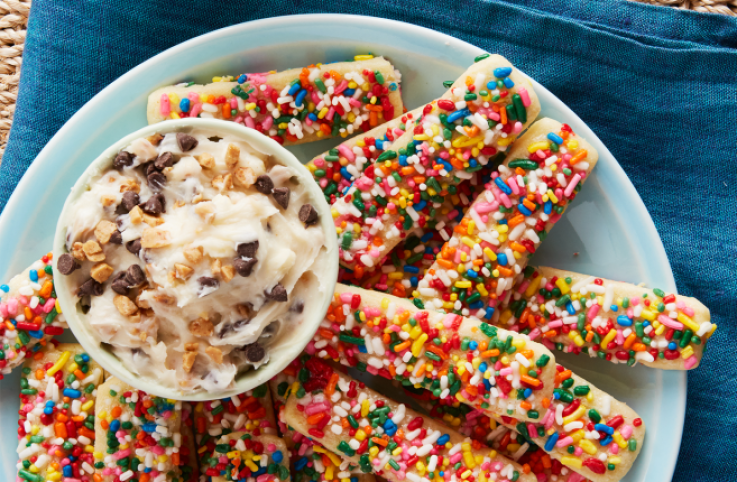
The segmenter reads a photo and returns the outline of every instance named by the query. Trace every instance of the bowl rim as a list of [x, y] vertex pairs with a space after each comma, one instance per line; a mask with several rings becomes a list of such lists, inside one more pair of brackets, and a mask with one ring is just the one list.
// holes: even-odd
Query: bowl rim
[[281, 350], [279, 359], [272, 359], [257, 369], [245, 372], [237, 376], [233, 387], [217, 392], [200, 389], [188, 393], [162, 386], [155, 381], [135, 374], [125, 367], [119, 358], [95, 341], [90, 324], [82, 319], [76, 308], [76, 302], [65, 277], [53, 265], [56, 292], [58, 301], [68, 325], [77, 340], [91, 357], [112, 375], [131, 386], [154, 395], [174, 400], [191, 401], [205, 401], [230, 397], [250, 390], [264, 383], [279, 373], [302, 352], [322, 322], [332, 300], [339, 268], [337, 239], [329, 205], [319, 187], [308, 170], [294, 155], [273, 139], [254, 130], [236, 123], [215, 119], [185, 118], [171, 120], [146, 126], [125, 136], [104, 150], [83, 172], [72, 187], [65, 201], [55, 229], [53, 244], [53, 258], [57, 259], [66, 252], [66, 220], [71, 204], [88, 188], [89, 181], [112, 166], [112, 160], [117, 153], [136, 139], [159, 133], [167, 133], [203, 129], [215, 130], [238, 136], [259, 151], [273, 156], [279, 163], [294, 169], [312, 199], [320, 215], [320, 225], [325, 235], [325, 252], [328, 262], [325, 273], [321, 278], [324, 288], [323, 293], [318, 293], [323, 299], [319, 310], [313, 310], [304, 318], [302, 326], [304, 337], [298, 337]]

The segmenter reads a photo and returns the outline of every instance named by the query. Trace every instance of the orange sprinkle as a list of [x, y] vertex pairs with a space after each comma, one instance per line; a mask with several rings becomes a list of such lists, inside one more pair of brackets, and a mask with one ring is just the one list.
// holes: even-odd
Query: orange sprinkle
[[555, 378], [555, 384], [556, 386], [572, 376], [572, 371], [570, 370], [564, 370], [564, 371], [556, 373]]
[[309, 425], [316, 425], [325, 417], [325, 413], [323, 412], [319, 412], [321, 413], [314, 414], [310, 416], [308, 416], [307, 421]]
[[231, 117], [231, 110], [230, 105], [228, 102], [224, 102], [226, 103], [223, 103], [221, 109], [222, 115], [224, 119], [230, 119]]
[[328, 397], [332, 396], [335, 391], [335, 388], [337, 384], [339, 378], [338, 374], [334, 372], [331, 376], [331, 377], [324, 391], [325, 395]]
[[509, 219], [508, 222], [508, 226], [511, 228], [516, 226], [519, 224], [523, 223], [526, 217], [522, 214], [516, 214], [516, 215]]
[[587, 150], [583, 149], [582, 149], [573, 156], [569, 161], [571, 165], [575, 165], [575, 164], [584, 160], [587, 156], [588, 155]]
[[409, 348], [411, 345], [411, 340], [407, 340], [399, 344], [394, 347], [394, 351], [398, 353], [405, 349]]
[[534, 387], [538, 387], [539, 386], [541, 382], [537, 379], [529, 376], [530, 375], [521, 374], [520, 376], [520, 380], [525, 383]]
[[111, 414], [114, 418], [118, 418], [122, 414], [122, 410], [121, 407], [117, 406], [111, 409]]
[[550, 401], [547, 397], [543, 399], [542, 402], [541, 402], [544, 408], [549, 408], [550, 404]]
[[520, 401], [520, 407], [524, 409], [525, 410], [530, 410], [532, 407], [530, 403], [526, 401], [522, 401], [521, 403]]
[[636, 335], [635, 333], [631, 333], [626, 339], [623, 345], [623, 349], [625, 350], [629, 350], [629, 349], [635, 341], [636, 339]]
[[633, 350], [637, 352], [647, 351], [647, 346], [641, 343], [634, 343], [632, 347]]
[[373, 436], [371, 440], [376, 444], [385, 447], [388, 445], [388, 442], [382, 438], [374, 437]]
[[498, 349], [491, 349], [493, 350], [484, 351], [479, 355], [483, 358], [490, 358], [494, 357], [499, 356], [500, 352]]

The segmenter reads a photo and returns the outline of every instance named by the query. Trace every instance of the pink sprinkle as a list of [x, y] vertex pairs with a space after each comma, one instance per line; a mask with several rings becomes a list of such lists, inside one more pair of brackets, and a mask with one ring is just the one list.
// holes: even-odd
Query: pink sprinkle
[[529, 437], [532, 439], [536, 438], [538, 436], [536, 428], [534, 424], [530, 423], [528, 423], [527, 428]]
[[617, 345], [623, 345], [625, 340], [623, 333], [624, 332], [620, 329], [617, 329], [617, 333], [615, 339]]
[[311, 95], [312, 101], [315, 105], [318, 105], [321, 101], [321, 100], [317, 94], [316, 90], [315, 92], [314, 90]]
[[565, 196], [566, 197], [570, 197], [573, 192], [574, 189], [577, 185], [581, 179], [581, 178], [580, 174], [576, 173], [573, 177], [570, 182], [566, 187], [564, 192]]
[[344, 78], [339, 85], [334, 88], [334, 95], [337, 95], [341, 93], [347, 88], [348, 84], [348, 83]]
[[609, 452], [614, 455], [617, 455], [619, 452], [619, 446], [615, 443], [611, 443], [609, 446]]
[[624, 440], [628, 440], [631, 436], [633, 432], [633, 427], [627, 424], [623, 424], [619, 429], [619, 431]]
[[349, 104], [353, 107], [361, 107], [362, 105], [360, 101], [352, 97], [348, 99]]
[[511, 200], [509, 198], [505, 193], [500, 193], [498, 197], [499, 197], [506, 208], [511, 208], [512, 206]]
[[692, 355], [684, 361], [684, 367], [687, 371], [688, 370], [694, 367], [698, 362], [698, 361], [695, 355]]
[[[274, 119], [272, 116], [268, 116], [263, 120], [262, 125], [263, 129], [266, 130], [270, 129], [273, 125]], [[250, 116], [247, 117], [250, 118]]]
[[117, 452], [114, 456], [115, 459], [118, 460], [127, 457], [131, 454], [131, 449], [124, 449], [126, 450], [121, 450]]
[[499, 370], [500, 374], [500, 376], [507, 376], [513, 373], [511, 368], [505, 368], [501, 370]]
[[8, 300], [7, 305], [7, 311], [8, 315], [6, 316], [15, 316], [17, 313], [18, 305], [18, 301], [16, 298], [12, 298]]
[[531, 102], [528, 91], [524, 87], [520, 87], [517, 89], [517, 93], [519, 94], [523, 104], [525, 107], [529, 107], [531, 104]]
[[483, 202], [479, 202], [474, 205], [474, 209], [477, 213], [481, 214], [485, 214], [491, 212], [495, 210], [493, 203]]
[[563, 321], [561, 319], [557, 319], [548, 323], [548, 326], [551, 328], [557, 328], [562, 326], [563, 325]]
[[563, 196], [564, 191], [560, 188], [556, 188], [554, 192], [555, 196], [559, 199], [561, 199]]
[[[566, 481], [567, 482], [584, 482], [587, 480], [583, 476], [574, 472], [571, 472], [570, 475]], [[546, 482], [544, 478], [542, 481], [539, 480], [539, 482]], [[540, 474], [543, 475], [545, 474]]]
[[273, 452], [277, 449], [276, 448], [275, 444], [271, 443], [267, 445], [267, 448], [268, 452], [272, 453]]
[[311, 415], [329, 410], [331, 406], [326, 402], [322, 402], [318, 403], [313, 403], [309, 405], [305, 408], [305, 415]]
[[528, 335], [531, 340], [535, 340], [539, 335], [540, 337], [541, 332], [538, 328], [534, 328]]
[[513, 131], [515, 134], [519, 134], [522, 130], [524, 126], [523, 125], [521, 122], [517, 121], [514, 124]]
[[548, 409], [545, 414], [543, 418], [541, 423], [544, 425], [546, 430], [550, 428], [553, 424], [555, 420], [555, 414], [553, 409]]
[[368, 366], [367, 368], [367, 372], [375, 376], [378, 375], [378, 369], [372, 366]]
[[340, 299], [342, 303], [346, 304], [351, 303], [353, 294], [346, 292], [340, 295]]
[[[580, 457], [583, 452], [583, 449], [580, 447], [576, 447], [574, 450], [574, 455]], [[615, 444], [609, 444], [615, 446], [617, 445]]]
[[169, 116], [171, 110], [170, 100], [167, 94], [162, 94], [160, 100], [160, 111], [161, 115], [165, 117]]
[[559, 447], [564, 447], [570, 445], [574, 443], [573, 439], [571, 436], [567, 436], [557, 441], [556, 446]]
[[679, 331], [683, 330], [683, 324], [672, 319], [666, 315], [660, 314], [657, 319], [659, 322], [669, 328]]
[[596, 304], [593, 304], [589, 309], [587, 313], [587, 320], [590, 321], [594, 319], [598, 313], [600, 309], [600, 305]]
[[332, 121], [333, 117], [334, 117], [335, 111], [334, 107], [331, 106], [328, 111], [328, 112], [325, 117], [326, 120], [328, 121]]
[[489, 119], [490, 119], [497, 122], [501, 120], [501, 118], [499, 114], [494, 112], [490, 112], [488, 115], [489, 115]]
[[157, 455], [163, 455], [165, 452], [165, 448], [161, 446], [153, 446], [152, 448], [151, 446], [151, 451]]
[[[250, 115], [248, 115], [244, 117], [244, 122], [247, 128], [255, 129], [256, 125], [256, 124], [253, 118], [252, 119]], [[271, 119], [270, 117], [264, 120], [264, 124], [270, 120]]]
[[9, 316], [8, 315], [8, 310], [7, 305], [5, 302], [1, 302], [3, 303], [0, 303], [0, 316], [5, 317]]
[[459, 462], [462, 458], [462, 454], [459, 452], [449, 457], [450, 461], [451, 464], [455, 464]]
[[443, 324], [445, 328], [450, 328], [457, 320], [461, 318], [459, 315], [450, 313], [451, 314], [446, 314], [443, 320]]
[[338, 146], [338, 150], [342, 156], [346, 158], [349, 162], [353, 163], [355, 160], [355, 156], [351, 149], [350, 149], [346, 146], [342, 144]]
[[381, 254], [379, 250], [377, 249], [371, 249], [369, 252], [370, 256], [371, 256], [374, 258], [379, 258]]

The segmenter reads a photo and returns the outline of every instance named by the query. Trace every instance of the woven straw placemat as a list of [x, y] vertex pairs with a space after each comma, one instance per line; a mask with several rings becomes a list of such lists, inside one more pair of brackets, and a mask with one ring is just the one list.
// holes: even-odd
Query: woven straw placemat
[[[16, 102], [22, 56], [28, 18], [31, 0], [0, 0], [0, 66], [0, 162], [4, 153], [13, 117]], [[737, 16], [737, 0], [634, 0], [652, 4], [733, 16]]]

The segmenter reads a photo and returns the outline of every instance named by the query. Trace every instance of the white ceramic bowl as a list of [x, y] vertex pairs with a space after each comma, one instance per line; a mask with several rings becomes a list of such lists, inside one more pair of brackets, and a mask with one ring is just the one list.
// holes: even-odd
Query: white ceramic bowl
[[54, 260], [67, 251], [65, 245], [67, 212], [74, 200], [87, 190], [91, 180], [110, 168], [115, 155], [134, 140], [157, 133], [188, 132], [195, 128], [211, 130], [237, 136], [258, 150], [272, 156], [277, 162], [293, 169], [307, 190], [320, 216], [320, 226], [325, 234], [325, 246], [321, 256], [327, 264], [325, 272], [327, 278], [321, 280], [324, 291], [313, 295], [320, 298], [319, 310], [308, 311], [299, 330], [284, 331], [280, 341], [269, 348], [270, 361], [256, 370], [250, 370], [238, 375], [232, 388], [217, 392], [210, 392], [202, 390], [184, 393], [175, 389], [170, 389], [133, 373], [110, 351], [99, 344], [85, 315], [79, 307], [74, 293], [76, 286], [72, 287], [68, 278], [57, 273], [55, 277], [55, 288], [61, 308], [74, 335], [90, 356], [111, 374], [134, 387], [155, 395], [172, 399], [197, 401], [225, 398], [251, 389], [267, 381], [281, 371], [300, 354], [324, 318], [333, 295], [338, 272], [337, 239], [329, 207], [321, 191], [309, 172], [295, 156], [275, 141], [253, 130], [232, 122], [204, 119], [180, 119], [147, 126], [123, 138], [112, 145], [93, 161], [76, 182], [67, 198], [56, 228], [53, 248]]

